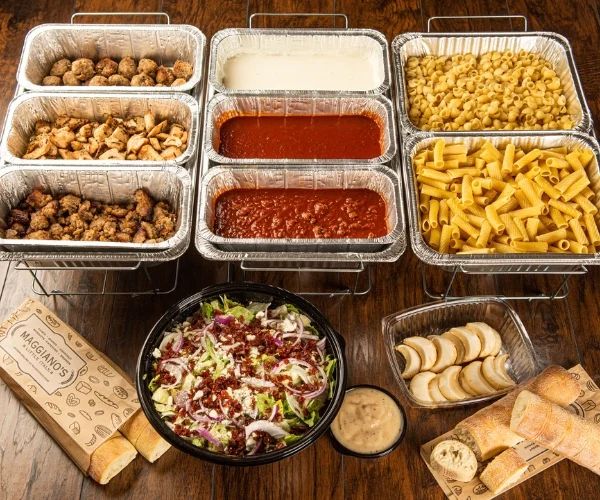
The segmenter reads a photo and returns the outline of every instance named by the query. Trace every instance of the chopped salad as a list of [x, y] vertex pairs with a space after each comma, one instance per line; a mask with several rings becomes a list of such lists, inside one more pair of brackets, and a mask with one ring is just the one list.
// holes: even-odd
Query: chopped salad
[[203, 302], [198, 312], [165, 333], [159, 346], [153, 352], [153, 377], [149, 383], [154, 405], [168, 427], [195, 446], [234, 456], [249, 456], [281, 449], [297, 441], [316, 424], [327, 401], [332, 397], [335, 385], [335, 358], [327, 353], [326, 338], [317, 331], [309, 318], [291, 304], [277, 305], [254, 302], [244, 305], [223, 296], [216, 300]]

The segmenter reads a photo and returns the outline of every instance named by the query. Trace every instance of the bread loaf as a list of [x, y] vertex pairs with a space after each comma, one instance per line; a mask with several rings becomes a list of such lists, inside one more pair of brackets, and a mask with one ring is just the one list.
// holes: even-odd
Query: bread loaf
[[135, 458], [137, 454], [136, 450], [130, 442], [118, 432], [117, 434], [109, 439], [101, 445], [92, 453], [88, 473], [90, 477], [102, 485], [106, 484], [116, 475], [120, 472]]
[[489, 463], [481, 474], [479, 478], [492, 493], [496, 494], [508, 488], [517, 482], [525, 472], [528, 466], [526, 461], [512, 448], [508, 448], [497, 456]]
[[161, 456], [170, 448], [170, 444], [160, 436], [147, 419], [142, 410], [135, 413], [120, 429], [123, 434], [141, 454], [147, 460], [152, 463], [156, 461]]
[[472, 480], [476, 473], [477, 469], [477, 461], [473, 451], [464, 444], [456, 440], [444, 440], [437, 444], [432, 451], [430, 457], [430, 467], [446, 478], [462, 482], [468, 482]]
[[560, 454], [600, 475], [600, 426], [582, 418], [549, 401], [525, 389], [517, 397], [513, 408], [510, 425], [512, 431], [537, 444]]
[[527, 382], [496, 402], [480, 410], [457, 425], [455, 429], [457, 437], [474, 451], [478, 460], [484, 461], [521, 442], [524, 438], [510, 430], [510, 421], [513, 404], [520, 392], [525, 389], [542, 396], [550, 401], [565, 407], [575, 401], [581, 391], [579, 385], [569, 372], [559, 366], [550, 366], [536, 377]]

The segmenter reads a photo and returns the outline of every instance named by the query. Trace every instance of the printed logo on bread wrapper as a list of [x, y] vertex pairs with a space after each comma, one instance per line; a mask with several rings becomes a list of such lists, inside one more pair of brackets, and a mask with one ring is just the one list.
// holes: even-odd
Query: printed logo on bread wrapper
[[[66, 444], [73, 453], [67, 452], [83, 470], [88, 470], [83, 453], [90, 454], [119, 428], [140, 406], [133, 401], [137, 398], [135, 388], [115, 368], [82, 337], [42, 305], [32, 300], [28, 300], [6, 320], [0, 324], [0, 372], [5, 372], [11, 385], [17, 385], [24, 389], [28, 399], [35, 400], [46, 412], [40, 423], [48, 429], [50, 420], [56, 422], [67, 436], [76, 443], [79, 448]], [[53, 435], [64, 448], [65, 444], [61, 435]]]
[[0, 346], [17, 364], [21, 372], [25, 373], [35, 380], [42, 389], [48, 394], [52, 394], [61, 388], [65, 388], [71, 385], [76, 378], [79, 372], [86, 364], [84, 360], [68, 346], [63, 337], [52, 329], [33, 313], [27, 318], [11, 326], [0, 341]]
[[[420, 449], [421, 456], [432, 474], [447, 497], [456, 500], [490, 500], [496, 497], [479, 479], [479, 475], [482, 469], [482, 464], [479, 464], [477, 475], [468, 483], [459, 483], [461, 487], [457, 488], [457, 482], [445, 478], [432, 469], [429, 464], [429, 458], [435, 445], [441, 441], [448, 439], [457, 439], [456, 435], [450, 431], [422, 445]], [[600, 393], [590, 377], [581, 366], [577, 365], [569, 370], [575, 380], [580, 382], [582, 390], [576, 402], [570, 405], [570, 410], [591, 421], [600, 424], [600, 414], [598, 410], [600, 406]], [[511, 488], [563, 460], [562, 456], [526, 440], [514, 447], [515, 451], [528, 463], [528, 469], [520, 479]], [[502, 494], [509, 490], [505, 490], [497, 494]]]

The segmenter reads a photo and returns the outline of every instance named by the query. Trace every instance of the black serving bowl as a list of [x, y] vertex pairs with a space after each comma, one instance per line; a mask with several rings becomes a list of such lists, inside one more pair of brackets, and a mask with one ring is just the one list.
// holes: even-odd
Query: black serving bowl
[[[259, 465], [278, 461], [291, 456], [310, 446], [327, 430], [338, 411], [345, 393], [346, 371], [344, 352], [344, 340], [331, 326], [324, 316], [310, 303], [297, 295], [280, 288], [262, 284], [244, 282], [220, 284], [208, 287], [196, 294], [174, 305], [160, 318], [151, 330], [143, 346], [138, 359], [136, 373], [137, 391], [141, 406], [147, 418], [159, 434], [172, 445], [184, 452], [197, 458], [224, 465], [240, 466]], [[294, 305], [311, 319], [316, 329], [327, 338], [328, 347], [326, 351], [337, 359], [335, 376], [336, 384], [333, 396], [327, 403], [317, 424], [295, 443], [282, 449], [252, 456], [240, 457], [213, 452], [196, 446], [181, 438], [168, 427], [155, 409], [148, 383], [151, 378], [153, 357], [152, 352], [160, 343], [164, 332], [198, 311], [200, 302], [212, 299], [224, 294], [236, 301], [243, 303], [251, 301], [270, 302], [275, 306], [287, 303]]]
[[381, 392], [390, 397], [400, 410], [403, 426], [398, 438], [387, 448], [379, 452], [368, 454], [356, 452], [347, 448], [340, 443], [335, 436], [332, 430], [330, 429], [329, 434], [335, 449], [342, 454], [360, 458], [365, 458], [369, 459], [382, 457], [387, 455], [396, 449], [404, 439], [407, 428], [407, 418], [404, 410], [397, 397], [392, 394], [388, 391], [378, 386], [367, 384], [358, 384], [347, 388], [344, 394], [356, 389], [363, 388], [373, 389]]

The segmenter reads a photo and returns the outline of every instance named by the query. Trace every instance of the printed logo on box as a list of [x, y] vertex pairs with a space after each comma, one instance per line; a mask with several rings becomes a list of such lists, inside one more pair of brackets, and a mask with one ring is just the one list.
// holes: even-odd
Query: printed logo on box
[[74, 351], [67, 344], [64, 338], [58, 333], [54, 331], [40, 318], [34, 313], [28, 318], [11, 325], [6, 334], [0, 341], [0, 347], [15, 360], [20, 371], [28, 375], [37, 382], [46, 393], [51, 394], [74, 383], [80, 370], [86, 366], [86, 362]]

